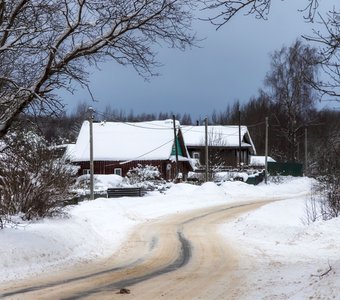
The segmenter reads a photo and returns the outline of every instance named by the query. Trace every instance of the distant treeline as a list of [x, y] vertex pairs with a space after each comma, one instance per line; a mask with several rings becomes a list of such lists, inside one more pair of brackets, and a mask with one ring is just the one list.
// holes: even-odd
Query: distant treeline
[[[274, 103], [266, 96], [263, 94], [258, 97], [252, 99], [247, 103], [241, 105], [238, 101], [231, 105], [227, 105], [225, 110], [221, 111], [215, 111], [208, 117], [209, 125], [237, 125], [240, 119], [241, 125], [247, 126], [256, 148], [258, 155], [264, 154], [265, 140], [265, 118], [269, 117], [269, 152], [272, 157], [281, 161], [303, 161], [305, 150], [305, 128], [307, 128], [308, 136], [308, 152], [312, 152], [315, 147], [323, 144], [322, 140], [340, 130], [340, 112], [331, 110], [318, 110], [314, 108], [310, 108], [307, 114], [296, 119], [294, 126], [294, 135], [291, 140], [287, 137], [288, 131], [289, 123], [281, 105]], [[69, 114], [65, 113], [57, 117], [46, 116], [30, 117], [31, 123], [37, 125], [38, 130], [51, 142], [58, 143], [71, 143], [75, 142], [82, 123], [89, 116], [87, 104], [79, 104], [75, 111]], [[135, 113], [131, 112], [127, 113], [121, 110], [114, 110], [109, 106], [102, 112], [97, 112], [95, 116], [95, 121], [104, 121], [134, 122], [170, 119], [174, 114], [176, 118], [183, 125], [198, 125], [196, 120], [193, 119], [189, 113], [185, 113], [161, 112], [157, 114], [151, 113]]]

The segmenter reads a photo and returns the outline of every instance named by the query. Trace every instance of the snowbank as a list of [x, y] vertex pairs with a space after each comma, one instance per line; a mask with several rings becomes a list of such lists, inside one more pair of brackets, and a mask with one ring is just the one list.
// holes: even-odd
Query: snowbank
[[[286, 193], [287, 200], [271, 203], [255, 211], [240, 217], [233, 222], [223, 225], [220, 230], [224, 237], [235, 241], [248, 259], [244, 259], [241, 263], [241, 268], [248, 284], [243, 288], [245, 293], [243, 299], [339, 299], [338, 287], [340, 286], [340, 239], [340, 217], [327, 221], [319, 221], [307, 226], [303, 221], [306, 215], [305, 198], [297, 195], [292, 198]], [[283, 196], [287, 187], [296, 188], [293, 181], [284, 185], [277, 186], [274, 190]]]
[[327, 258], [328, 259], [335, 259], [339, 258], [340, 246], [339, 235], [340, 237], [340, 218], [333, 219], [328, 221], [319, 221], [308, 226], [304, 223], [305, 213], [305, 198], [301, 197], [283, 201], [271, 203], [249, 214], [240, 217], [235, 221], [225, 225], [221, 228], [221, 232], [228, 237], [232, 236], [235, 240], [252, 245], [252, 247], [247, 247], [249, 254], [256, 256], [261, 252], [262, 254], [273, 255], [277, 257], [282, 257], [282, 260], [295, 261]]

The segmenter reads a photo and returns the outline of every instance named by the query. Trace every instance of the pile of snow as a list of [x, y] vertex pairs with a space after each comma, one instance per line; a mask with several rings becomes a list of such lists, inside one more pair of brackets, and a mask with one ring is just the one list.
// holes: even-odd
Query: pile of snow
[[[338, 288], [340, 284], [340, 239], [340, 217], [327, 221], [319, 221], [307, 226], [305, 221], [306, 215], [306, 197], [297, 196], [293, 198], [278, 202], [271, 203], [255, 211], [239, 217], [233, 222], [222, 225], [219, 232], [229, 240], [233, 240], [249, 259], [245, 259], [241, 262], [242, 276], [247, 276], [245, 281], [249, 284], [243, 288], [244, 292], [242, 299], [338, 299]], [[284, 189], [291, 185], [291, 189], [295, 188], [293, 180], [291, 183], [276, 186], [278, 192], [284, 196]]]
[[[226, 236], [232, 236], [237, 240], [252, 245], [250, 254], [256, 256], [261, 252], [262, 254], [271, 255], [285, 259], [297, 261], [322, 258], [338, 258], [340, 249], [340, 243], [337, 239], [335, 234], [339, 234], [340, 217], [329, 221], [320, 221], [307, 226], [304, 221], [305, 213], [305, 198], [301, 197], [269, 204], [249, 214], [239, 217], [235, 222], [224, 225], [221, 230]], [[330, 235], [323, 235], [325, 231]], [[306, 248], [300, 249], [303, 244]], [[325, 249], [322, 244], [326, 245]]]
[[[265, 165], [265, 156], [250, 156], [250, 163], [249, 165], [253, 167], [264, 167]], [[271, 157], [267, 156], [267, 162], [277, 162]]]
[[[102, 194], [106, 193], [107, 189], [110, 188], [122, 187], [127, 185], [127, 183], [125, 183], [124, 178], [118, 175], [113, 174], [107, 175], [101, 175], [97, 174], [95, 175], [94, 176], [94, 192], [98, 194]], [[75, 185], [73, 189], [73, 190], [76, 194], [81, 195], [90, 194], [90, 176], [88, 173], [87, 175], [83, 175], [78, 177]]]
[[[311, 180], [306, 178], [290, 178], [284, 183], [253, 186], [240, 182], [226, 182], [219, 186], [213, 183], [205, 183], [201, 187], [182, 183], [174, 185], [165, 194], [151, 193], [141, 198], [132, 198], [126, 197], [115, 199], [100, 198], [94, 201], [85, 201], [76, 206], [67, 207], [67, 215], [58, 219], [47, 219], [33, 223], [26, 223], [13, 228], [7, 228], [0, 231], [0, 242], [3, 246], [0, 250], [0, 281], [12, 280], [44, 272], [49, 272], [53, 269], [91, 260], [111, 254], [118, 249], [127, 236], [138, 224], [167, 215], [205, 207], [238, 202], [288, 199], [288, 200], [273, 202], [252, 213], [241, 216], [234, 222], [221, 227], [221, 234], [241, 245], [249, 257], [253, 261], [249, 272], [253, 277], [248, 280], [255, 287], [249, 299], [275, 299], [272, 286], [280, 290], [279, 284], [285, 286], [278, 276], [289, 279], [287, 284], [292, 291], [297, 292], [293, 282], [313, 280], [318, 277], [310, 277], [311, 274], [320, 274], [329, 261], [339, 273], [340, 266], [338, 254], [340, 250], [339, 239], [340, 219], [316, 223], [309, 226], [304, 225], [300, 218], [304, 216], [304, 201], [309, 195]], [[303, 299], [317, 283], [311, 283], [311, 288], [306, 287], [296, 299]], [[290, 274], [292, 264], [298, 268], [297, 278]], [[333, 273], [332, 281], [327, 282], [327, 287], [332, 287], [333, 282], [340, 284]], [[256, 278], [268, 281], [266, 293], [263, 289], [263, 281], [258, 283]], [[110, 184], [102, 178], [102, 185]], [[301, 274], [306, 271], [305, 279]], [[283, 294], [291, 291], [283, 290]]]
[[237, 181], [233, 182], [229, 181], [222, 183], [221, 187], [226, 190], [229, 197], [235, 201], [239, 199], [249, 200], [256, 199], [276, 200], [287, 199], [291, 198], [302, 197], [309, 194], [311, 186], [313, 180], [306, 178], [302, 178], [286, 177], [282, 182], [282, 184], [276, 184], [272, 182], [268, 182], [267, 186], [264, 182], [256, 186], [244, 183], [245, 182]]
[[241, 181], [246, 182], [250, 178], [254, 178], [258, 176], [262, 176], [263, 179], [264, 175], [263, 170], [249, 169], [246, 171], [232, 171], [234, 170], [229, 171], [217, 172], [214, 175], [214, 181], [220, 183], [228, 181]]
[[217, 182], [223, 182], [227, 181], [240, 180], [240, 179], [244, 182], [246, 182], [248, 178], [249, 175], [245, 172], [233, 171], [225, 171], [223, 172], [216, 172], [214, 175], [214, 180]]
[[99, 191], [102, 190], [106, 190], [109, 188], [114, 188], [120, 186], [122, 186], [123, 182], [124, 179], [121, 176], [113, 174], [107, 175], [102, 175], [96, 174], [98, 175], [94, 175], [95, 180], [94, 181], [94, 189]]

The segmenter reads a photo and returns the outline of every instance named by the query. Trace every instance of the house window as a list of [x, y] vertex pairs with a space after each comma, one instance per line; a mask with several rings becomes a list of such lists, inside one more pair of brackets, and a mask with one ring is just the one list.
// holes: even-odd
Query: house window
[[90, 173], [90, 169], [83, 169], [83, 175], [89, 175]]
[[198, 159], [199, 161], [200, 157], [200, 153], [198, 152], [193, 152], [193, 157], [194, 159]]
[[122, 176], [122, 168], [114, 168], [114, 174], [121, 176]]

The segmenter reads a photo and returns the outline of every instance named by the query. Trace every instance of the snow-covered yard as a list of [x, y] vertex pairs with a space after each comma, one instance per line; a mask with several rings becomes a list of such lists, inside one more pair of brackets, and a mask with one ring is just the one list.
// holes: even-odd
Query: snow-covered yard
[[[179, 213], [194, 209], [234, 202], [236, 203], [257, 200], [284, 200], [270, 203], [254, 212], [241, 216], [231, 223], [221, 225], [220, 230], [221, 235], [233, 240], [242, 247], [244, 254], [250, 259], [244, 263], [243, 270], [249, 270], [248, 287], [242, 287], [249, 290], [244, 295], [244, 299], [324, 299], [340, 299], [335, 287], [340, 286], [340, 218], [324, 222], [320, 221], [306, 226], [303, 221], [305, 214], [305, 201], [309, 196], [311, 180], [307, 178], [291, 178], [284, 183], [254, 186], [239, 182], [226, 182], [219, 186], [209, 182], [200, 186], [185, 184], [174, 185], [165, 194], [151, 193], [142, 198], [126, 198], [111, 199], [101, 198], [94, 201], [87, 201], [75, 206], [68, 207], [65, 216], [57, 219], [47, 219], [33, 223], [20, 224], [14, 228], [7, 228], [0, 231], [0, 281], [3, 282], [53, 270], [64, 266], [83, 262], [109, 255], [118, 249], [124, 240], [136, 225], [167, 215]], [[332, 270], [322, 277], [330, 265]]]

